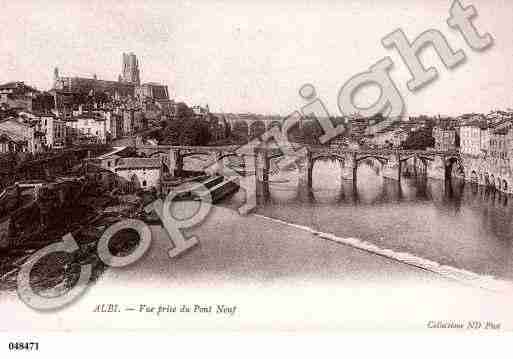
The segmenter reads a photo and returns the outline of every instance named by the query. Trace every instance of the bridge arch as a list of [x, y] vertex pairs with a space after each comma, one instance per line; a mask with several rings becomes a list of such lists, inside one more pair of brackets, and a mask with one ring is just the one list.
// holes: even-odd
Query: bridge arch
[[413, 158], [419, 161], [422, 163], [421, 172], [426, 173], [430, 162], [434, 161], [434, 159], [430, 157], [418, 155], [419, 154], [415, 154]]
[[202, 155], [210, 157], [212, 157], [213, 153], [205, 152], [201, 152], [195, 152], [181, 153], [181, 157], [184, 158], [192, 156]]
[[490, 176], [489, 185], [493, 188], [495, 188], [496, 183], [495, 182], [495, 178], [493, 174]]
[[254, 157], [254, 155], [252, 154], [238, 154], [234, 152], [235, 153], [230, 153], [224, 154], [218, 158], [218, 161], [221, 161], [226, 158], [231, 157], [238, 157], [243, 158], [245, 156], [250, 156]]
[[151, 153], [147, 156], [151, 158], [155, 157], [159, 157], [165, 155], [165, 156], [169, 156], [169, 152], [160, 151], [156, 151], [156, 152]]
[[313, 166], [317, 160], [327, 159], [332, 160], [336, 160], [344, 166], [347, 160], [346, 159], [346, 158], [337, 154], [321, 154], [319, 155], [313, 156], [311, 159], [311, 164], [312, 168]]
[[471, 173], [471, 182], [473, 182], [477, 183], [478, 181], [477, 173], [473, 170]]
[[387, 157], [376, 155], [365, 155], [361, 157], [355, 159], [357, 165], [363, 161], [367, 159], [374, 159], [381, 163], [383, 165], [389, 162], [390, 159]]
[[454, 169], [456, 165], [456, 171], [457, 169], [459, 175], [465, 177], [465, 174], [463, 165], [460, 158], [456, 156], [451, 156], [444, 159], [445, 171], [445, 178], [448, 179], [452, 178], [452, 174], [454, 170]]
[[282, 122], [280, 121], [274, 120], [270, 122], [268, 129], [271, 129], [273, 127], [277, 127], [281, 132], [282, 128]]
[[384, 168], [387, 163], [389, 163], [390, 159], [386, 157], [372, 154], [368, 155], [364, 155], [361, 157], [357, 157], [354, 159], [353, 170], [353, 181], [356, 186], [356, 180], [359, 167], [360, 169], [360, 164], [365, 162], [367, 160], [374, 160], [380, 163], [382, 169]]
[[[330, 170], [329, 176], [333, 175], [332, 170], [340, 173], [339, 177], [341, 181], [338, 188], [340, 190], [342, 183], [344, 179], [344, 168], [348, 160], [348, 158], [342, 155], [335, 153], [325, 152], [314, 154], [309, 158], [307, 162], [307, 175], [308, 187], [313, 190], [314, 186], [314, 177], [313, 175], [316, 164], [323, 165], [319, 162], [329, 161], [327, 165]], [[325, 176], [318, 179], [322, 182], [327, 180], [328, 185], [332, 185], [335, 183], [331, 180], [338, 181], [332, 177], [327, 177]], [[312, 199], [315, 199], [313, 192], [311, 192]]]
[[179, 171], [181, 171], [185, 169], [185, 164], [184, 160], [189, 157], [196, 156], [204, 156], [207, 158], [204, 160], [203, 158], [198, 160], [199, 161], [205, 161], [205, 164], [212, 164], [216, 160], [215, 153], [210, 152], [198, 151], [196, 152], [181, 152], [179, 156], [178, 163]]
[[251, 153], [245, 154], [240, 154], [233, 152], [232, 153], [228, 153], [221, 155], [219, 158], [218, 157], [216, 162], [224, 164], [224, 160], [228, 158], [233, 157], [238, 158], [240, 161], [241, 165], [246, 166], [245, 157], [255, 157], [255, 154]]

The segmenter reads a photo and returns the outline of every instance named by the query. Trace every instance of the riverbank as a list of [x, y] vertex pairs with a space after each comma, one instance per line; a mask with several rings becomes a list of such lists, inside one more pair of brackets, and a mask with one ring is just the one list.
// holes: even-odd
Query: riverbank
[[[287, 177], [290, 181], [282, 184], [270, 183], [270, 197], [258, 207], [258, 213], [282, 221], [301, 225], [342, 238], [354, 238], [368, 242], [383, 250], [388, 249], [398, 253], [407, 253], [446, 266], [466, 270], [484, 276], [513, 282], [513, 256], [511, 236], [512, 231], [513, 209], [511, 198], [499, 192], [471, 185], [460, 180], [442, 181], [423, 178], [402, 178], [400, 182], [382, 177], [382, 168], [378, 165], [371, 167], [364, 162], [359, 169], [357, 186], [340, 178], [340, 169], [337, 163], [322, 162], [318, 161], [314, 170], [313, 188], [309, 190], [296, 172], [280, 173], [280, 177]], [[245, 193], [237, 193], [231, 201], [233, 208], [243, 202]]]
[[[465, 285], [424, 270], [333, 241], [327, 241], [305, 230], [257, 216], [241, 217], [233, 210], [216, 206], [206, 220], [199, 226], [186, 232], [197, 237], [200, 244], [177, 258], [171, 259], [166, 254], [171, 247], [168, 239], [157, 229], [153, 228], [153, 241], [147, 254], [135, 264], [124, 268], [108, 268], [95, 285], [91, 286], [77, 302], [59, 311], [43, 314], [33, 311], [20, 302], [15, 293], [0, 293], [3, 320], [0, 329], [24, 329], [29, 322], [31, 329], [81, 330], [114, 329], [187, 330], [283, 329], [288, 330], [316, 329], [428, 329], [428, 323], [433, 320], [460, 321], [482, 319], [501, 323], [501, 329], [513, 328], [513, 319], [509, 309], [509, 296]], [[140, 305], [176, 307], [177, 311], [158, 314], [139, 311]], [[94, 312], [98, 304], [118, 304], [121, 312], [111, 313]], [[215, 313], [217, 304], [236, 309], [233, 315]], [[213, 307], [214, 313], [195, 311], [196, 304], [200, 307]], [[192, 307], [191, 312], [180, 312], [180, 306]]]

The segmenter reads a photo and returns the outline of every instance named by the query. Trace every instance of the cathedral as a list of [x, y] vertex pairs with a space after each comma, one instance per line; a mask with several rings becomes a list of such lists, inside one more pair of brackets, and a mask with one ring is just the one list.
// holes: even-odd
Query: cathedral
[[133, 97], [135, 94], [135, 88], [140, 85], [140, 73], [138, 61], [136, 55], [132, 53], [127, 54], [123, 53], [122, 71], [117, 81], [98, 80], [95, 74], [93, 78], [73, 77], [64, 77], [60, 76], [58, 68], [54, 69], [54, 83], [53, 90], [71, 93], [83, 93], [88, 94], [96, 92], [102, 92], [117, 97]]

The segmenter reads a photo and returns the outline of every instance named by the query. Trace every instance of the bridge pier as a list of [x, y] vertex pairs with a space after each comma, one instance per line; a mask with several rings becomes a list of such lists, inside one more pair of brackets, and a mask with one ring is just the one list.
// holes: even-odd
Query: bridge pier
[[256, 199], [256, 203], [261, 203], [266, 201], [270, 197], [269, 180], [270, 163], [270, 159], [267, 155], [266, 151], [261, 151], [255, 150], [253, 158], [250, 159], [250, 156], [244, 156], [245, 166], [246, 170], [250, 170], [254, 169], [254, 175], [250, 176], [254, 181], [255, 194]]
[[357, 179], [357, 164], [355, 164], [352, 168], [352, 180], [354, 185], [356, 185]]
[[397, 153], [396, 156], [396, 158], [398, 166], [398, 170], [397, 179], [400, 183], [401, 180], [402, 172], [402, 165], [401, 158], [399, 153]]
[[417, 157], [414, 157], [414, 162], [413, 166], [414, 176], [417, 177], [418, 175], [418, 169], [417, 171], [418, 162]]
[[267, 152], [263, 152], [262, 155], [263, 166], [262, 171], [263, 171], [262, 176], [262, 197], [265, 199], [269, 198], [270, 196], [269, 171], [270, 173], [270, 158], [267, 154]]
[[444, 165], [444, 176], [445, 180], [450, 180], [451, 178], [451, 171], [452, 167], [447, 166], [449, 165]]
[[357, 182], [357, 177], [358, 163], [357, 154], [354, 152], [350, 154], [350, 162], [349, 160], [352, 170], [352, 178], [353, 186], [355, 189]]
[[422, 171], [422, 175], [423, 177], [427, 177], [427, 173], [429, 164], [428, 160], [424, 160], [423, 162], [422, 160], [422, 168], [421, 166]]
[[179, 177], [182, 175], [183, 171], [183, 157], [180, 150], [178, 149], [171, 149], [170, 152], [170, 157], [169, 170], [173, 177]]
[[306, 163], [307, 173], [307, 186], [310, 191], [313, 187], [313, 170], [312, 151], [309, 149], [307, 149]]
[[338, 162], [340, 163], [340, 179], [341, 187], [343, 184], [345, 179], [344, 176], [344, 169], [346, 165], [346, 160]]

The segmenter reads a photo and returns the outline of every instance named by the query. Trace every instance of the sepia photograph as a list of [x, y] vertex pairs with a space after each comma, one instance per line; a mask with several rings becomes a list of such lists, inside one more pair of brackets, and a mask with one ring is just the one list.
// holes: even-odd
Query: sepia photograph
[[63, 1], [0, 1], [0, 191], [0, 331], [7, 335], [3, 349], [8, 353], [41, 351], [44, 345], [29, 332], [109, 333], [238, 332], [418, 332], [438, 335], [507, 333], [513, 329], [513, 89], [513, 2], [506, 0], [247, 0]]

